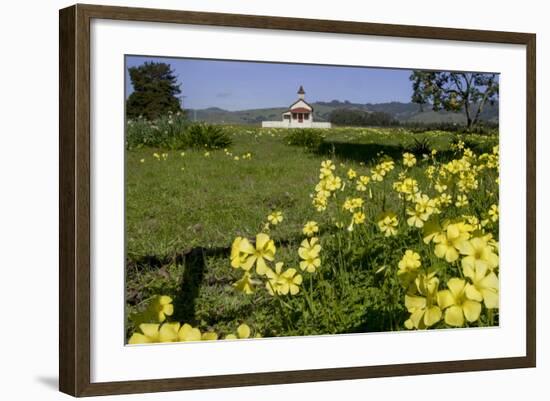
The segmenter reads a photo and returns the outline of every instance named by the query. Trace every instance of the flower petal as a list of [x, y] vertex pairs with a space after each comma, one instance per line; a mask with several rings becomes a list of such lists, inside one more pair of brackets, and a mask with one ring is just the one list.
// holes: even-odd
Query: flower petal
[[409, 312], [413, 312], [416, 310], [420, 309], [424, 309], [426, 306], [426, 298], [422, 297], [416, 296], [405, 295], [405, 306]]
[[251, 337], [250, 336], [250, 330], [249, 326], [243, 323], [237, 328], [237, 331], [238, 337], [242, 339]]
[[488, 288], [496, 290], [500, 289], [499, 288], [499, 280], [495, 273], [491, 272], [485, 277], [481, 280], [479, 282], [480, 287], [483, 288]]
[[452, 278], [448, 280], [447, 285], [452, 294], [455, 299], [459, 297], [462, 293], [464, 289], [466, 283], [464, 280], [457, 278]]
[[206, 332], [202, 334], [201, 339], [203, 341], [214, 341], [218, 339], [218, 337], [217, 333], [213, 332]]
[[145, 323], [139, 325], [139, 327], [143, 334], [150, 338], [155, 338], [158, 336], [159, 324]]
[[483, 296], [481, 292], [473, 285], [469, 284], [467, 284], [465, 288], [465, 293], [467, 298], [474, 301], [479, 302], [483, 301]]
[[128, 344], [140, 344], [151, 343], [152, 341], [150, 338], [140, 333], [133, 333], [129, 340], [128, 339]]
[[485, 306], [489, 309], [494, 309], [499, 308], [499, 295], [498, 291], [490, 289], [482, 289], [481, 292], [482, 293]]
[[249, 254], [253, 254], [255, 250], [254, 248], [248, 239], [244, 238], [239, 242], [238, 249], [239, 251], [243, 253]]
[[166, 323], [161, 326], [159, 330], [159, 341], [162, 342], [172, 342], [177, 340], [178, 338], [178, 331], [180, 327], [180, 323], [174, 322], [176, 323]]
[[436, 306], [432, 306], [432, 307], [426, 309], [426, 311], [424, 315], [424, 324], [428, 327], [429, 327], [441, 320], [442, 314], [441, 310], [440, 308]]
[[464, 313], [464, 315], [469, 322], [474, 322], [478, 320], [480, 315], [481, 309], [481, 304], [478, 302], [473, 301], [469, 300], [465, 300], [462, 306]]
[[464, 317], [463, 312], [461, 307], [455, 305], [448, 308], [445, 313], [445, 322], [449, 325], [457, 327], [462, 327], [464, 323]]
[[173, 315], [174, 309], [174, 308], [173, 304], [166, 304], [168, 305], [164, 305], [163, 309], [163, 313], [166, 315], [170, 316]]
[[269, 242], [270, 238], [267, 234], [263, 233], [259, 233], [256, 237], [256, 249], [259, 250], [263, 249], [266, 245]]
[[438, 292], [437, 297], [437, 302], [441, 309], [445, 309], [455, 304], [455, 299], [450, 291], [451, 290], [443, 290]]
[[265, 275], [269, 269], [265, 262], [264, 258], [260, 257], [256, 259], [258, 260], [257, 261], [256, 270], [257, 274], [261, 275]]

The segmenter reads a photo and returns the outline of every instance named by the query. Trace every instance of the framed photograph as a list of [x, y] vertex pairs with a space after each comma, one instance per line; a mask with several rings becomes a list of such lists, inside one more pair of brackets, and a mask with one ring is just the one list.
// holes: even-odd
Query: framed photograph
[[86, 5], [76, 5], [60, 11], [60, 390], [74, 396], [117, 394], [534, 367], [536, 362], [535, 265], [535, 34]]

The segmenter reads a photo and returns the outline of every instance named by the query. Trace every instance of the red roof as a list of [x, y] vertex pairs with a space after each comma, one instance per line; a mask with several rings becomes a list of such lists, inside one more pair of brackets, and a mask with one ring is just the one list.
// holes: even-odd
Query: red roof
[[296, 113], [307, 113], [311, 112], [311, 110], [301, 107], [296, 108], [290, 109], [291, 112]]

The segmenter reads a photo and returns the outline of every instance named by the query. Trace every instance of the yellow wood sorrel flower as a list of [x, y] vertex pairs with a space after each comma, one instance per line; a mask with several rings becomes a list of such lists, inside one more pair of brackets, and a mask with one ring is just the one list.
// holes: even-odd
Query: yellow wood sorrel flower
[[398, 220], [396, 214], [392, 212], [388, 212], [379, 217], [377, 224], [381, 232], [385, 234], [386, 237], [398, 234], [397, 233]]
[[300, 263], [301, 270], [306, 270], [310, 273], [313, 273], [320, 266], [321, 262], [319, 255], [322, 248], [317, 237], [314, 237], [309, 240], [307, 239], [303, 240], [299, 249], [298, 253], [301, 259], [304, 259]]
[[447, 262], [451, 263], [457, 260], [459, 256], [458, 250], [462, 243], [469, 239], [469, 234], [465, 229], [465, 224], [455, 223], [457, 224], [449, 224], [443, 232], [434, 236], [434, 241], [436, 244], [434, 252], [437, 257], [444, 258]]
[[412, 250], [406, 250], [404, 255], [398, 264], [399, 269], [397, 274], [400, 275], [413, 272], [417, 270], [421, 266], [420, 255]]
[[489, 245], [487, 239], [482, 237], [476, 237], [459, 244], [459, 250], [461, 254], [466, 255], [462, 260], [462, 267], [470, 269], [483, 268], [491, 270], [497, 267], [499, 263], [499, 256], [493, 252], [493, 248]]
[[278, 211], [274, 211], [276, 212], [271, 213], [267, 218], [270, 224], [271, 223], [272, 225], [276, 225], [279, 223], [283, 221], [283, 217], [282, 212]]
[[353, 215], [352, 220], [354, 224], [361, 224], [365, 222], [366, 217], [364, 213], [362, 212], [355, 212]]
[[457, 195], [455, 206], [459, 208], [467, 206], [469, 203], [469, 201], [466, 195]]
[[247, 324], [243, 323], [244, 324], [239, 325], [237, 329], [237, 334], [240, 339], [242, 339], [249, 338], [251, 333], [250, 327]]
[[248, 295], [252, 294], [254, 290], [254, 282], [252, 281], [250, 273], [245, 271], [245, 272], [242, 278], [233, 284], [233, 285], [237, 290], [242, 292]]
[[237, 334], [230, 333], [225, 336], [225, 339], [228, 340], [245, 339], [250, 337], [251, 331], [250, 327], [247, 324], [243, 323], [237, 327]]
[[484, 302], [487, 309], [499, 308], [499, 280], [496, 274], [488, 269], [487, 265], [479, 265], [477, 266], [470, 266], [463, 268], [464, 276], [470, 279], [473, 285], [468, 285], [465, 290], [468, 298], [480, 302]]
[[214, 332], [206, 332], [202, 334], [201, 339], [203, 341], [214, 341], [218, 339], [218, 334]]
[[370, 181], [370, 177], [368, 176], [363, 175], [361, 176], [360, 176], [358, 182], [357, 180], [356, 189], [358, 191], [366, 191], [367, 187], [367, 185]]
[[202, 335], [199, 329], [198, 328], [194, 328], [190, 325], [186, 323], [186, 324], [182, 325], [177, 334], [178, 341], [201, 341], [202, 337]]
[[138, 326], [142, 333], [137, 332], [133, 333], [128, 342], [130, 344], [141, 344], [150, 343], [169, 342], [176, 341], [178, 337], [177, 335], [179, 327], [179, 323], [165, 323], [161, 326], [160, 324], [144, 323]]
[[157, 296], [153, 301], [150, 306], [150, 310], [152, 314], [154, 314], [156, 320], [160, 323], [164, 322], [166, 320], [166, 316], [170, 316], [173, 314], [174, 310], [171, 297], [163, 295], [164, 296]]
[[416, 159], [414, 155], [410, 153], [404, 153], [403, 156], [403, 164], [407, 167], [413, 167], [416, 163]]
[[494, 205], [491, 205], [490, 209], [488, 212], [489, 218], [490, 216], [491, 221], [495, 222], [498, 220], [499, 216], [499, 210], [497, 205], [496, 204], [492, 204]]
[[256, 272], [261, 275], [265, 274], [265, 271], [267, 267], [266, 261], [273, 261], [276, 250], [273, 240], [270, 239], [268, 235], [264, 233], [261, 233], [256, 236], [256, 242], [254, 247], [246, 238], [238, 237], [233, 242], [230, 256], [231, 260], [231, 265], [235, 268], [241, 268], [246, 271], [249, 271], [256, 263]]
[[424, 222], [428, 220], [430, 214], [425, 212], [421, 205], [416, 204], [414, 208], [407, 208], [406, 213], [410, 216], [407, 220], [407, 224], [412, 227], [421, 228], [424, 226]]
[[449, 325], [457, 327], [462, 327], [464, 324], [464, 319], [471, 323], [478, 320], [481, 312], [481, 304], [477, 301], [469, 298], [466, 288], [471, 285], [466, 283], [466, 281], [458, 278], [452, 278], [447, 283], [448, 290], [443, 290], [438, 292], [437, 297], [438, 304], [441, 309], [445, 310], [445, 322]]
[[265, 261], [273, 261], [276, 250], [274, 243], [267, 234], [261, 233], [256, 236], [255, 248], [249, 243], [243, 245], [245, 246], [244, 253], [249, 255], [241, 265], [242, 268], [247, 271], [251, 269], [254, 264], [256, 265], [256, 272], [260, 275], [265, 275], [266, 271], [269, 269]]
[[296, 295], [299, 291], [299, 285], [301, 285], [303, 279], [301, 275], [297, 273], [296, 269], [290, 268], [283, 272], [283, 262], [278, 262], [275, 267], [275, 271], [268, 269], [266, 275], [269, 279], [266, 283], [266, 288], [271, 295], [288, 295], [286, 294]]
[[253, 248], [248, 239], [240, 237], [236, 237], [232, 244], [230, 257], [231, 261], [231, 266], [235, 268], [240, 268], [250, 254]]
[[320, 231], [317, 223], [314, 221], [308, 221], [304, 226], [302, 231], [304, 235], [308, 235], [306, 236], [311, 237]]
[[379, 182], [383, 181], [386, 172], [383, 168], [378, 165], [373, 169], [371, 169], [371, 175], [370, 179], [373, 181], [377, 181]]
[[435, 272], [428, 275], [423, 275], [416, 278], [415, 282], [417, 290], [420, 295], [405, 295], [405, 305], [407, 309], [411, 314], [409, 319], [405, 323], [405, 327], [409, 329], [424, 329], [429, 327], [440, 321], [442, 316], [441, 310], [437, 304], [437, 292], [439, 281], [435, 276]]

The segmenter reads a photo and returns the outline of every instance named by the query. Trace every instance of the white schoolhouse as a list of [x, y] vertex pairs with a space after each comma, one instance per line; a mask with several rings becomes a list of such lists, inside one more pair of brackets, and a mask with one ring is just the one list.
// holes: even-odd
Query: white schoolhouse
[[262, 121], [262, 127], [267, 128], [331, 128], [331, 123], [327, 122], [313, 122], [313, 107], [305, 101], [305, 91], [301, 85], [298, 91], [298, 98], [294, 103], [289, 106], [287, 110], [282, 113], [282, 121]]

